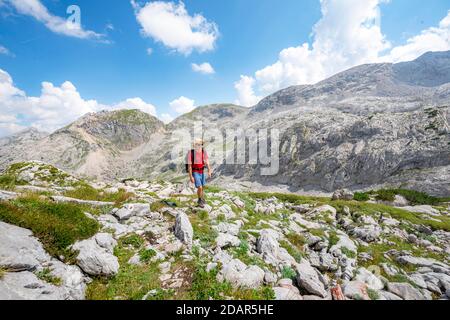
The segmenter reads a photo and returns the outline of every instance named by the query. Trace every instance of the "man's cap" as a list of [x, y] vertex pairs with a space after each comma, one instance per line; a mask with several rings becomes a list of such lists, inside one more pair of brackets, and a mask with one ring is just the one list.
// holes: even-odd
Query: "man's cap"
[[195, 139], [193, 143], [193, 145], [194, 147], [198, 145], [204, 145], [204, 140], [202, 139]]

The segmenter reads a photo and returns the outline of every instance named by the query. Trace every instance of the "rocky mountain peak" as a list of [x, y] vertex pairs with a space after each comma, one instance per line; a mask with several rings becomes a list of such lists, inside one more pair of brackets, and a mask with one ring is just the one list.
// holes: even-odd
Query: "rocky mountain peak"
[[409, 111], [432, 105], [447, 105], [450, 100], [449, 88], [450, 78], [450, 51], [444, 52], [429, 52], [413, 61], [394, 64], [387, 63], [375, 64], [367, 64], [355, 67], [337, 74], [314, 85], [293, 86], [275, 93], [265, 98], [251, 110], [250, 114], [254, 115], [265, 111], [273, 113], [285, 111], [290, 109], [299, 108], [327, 109], [331, 108], [350, 113], [363, 114], [378, 112], [400, 112]]
[[101, 142], [115, 147], [121, 150], [130, 150], [146, 142], [148, 142], [152, 134], [159, 132], [164, 132], [165, 128], [164, 123], [155, 117], [139, 110], [135, 110], [122, 109], [124, 110], [104, 111], [87, 114], [64, 129], [65, 130], [80, 132], [85, 133], [97, 139]]

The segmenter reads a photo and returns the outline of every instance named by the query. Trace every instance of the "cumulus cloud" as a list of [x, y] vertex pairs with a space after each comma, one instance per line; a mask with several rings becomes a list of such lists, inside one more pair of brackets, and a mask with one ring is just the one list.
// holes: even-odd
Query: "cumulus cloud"
[[[10, 135], [19, 131], [27, 127], [33, 127], [43, 131], [51, 132], [64, 126], [74, 121], [87, 113], [105, 110], [128, 109], [138, 109], [154, 116], [157, 114], [155, 106], [146, 102], [140, 98], [130, 98], [116, 104], [110, 105], [101, 104], [95, 100], [87, 100], [82, 98], [76, 87], [69, 81], [64, 82], [61, 86], [56, 86], [49, 82], [42, 82], [40, 95], [36, 97], [27, 96], [25, 92], [16, 87], [11, 76], [5, 71], [0, 68], [0, 136]], [[160, 118], [167, 120], [167, 116], [163, 115]]]
[[153, 53], [153, 49], [151, 48], [147, 48], [146, 52], [147, 54], [147, 55], [151, 56]]
[[145, 102], [145, 101], [138, 97], [134, 98], [130, 98], [117, 104], [113, 106], [113, 109], [137, 109], [152, 115], [155, 116], [157, 115], [156, 109], [154, 105]]
[[237, 99], [235, 103], [243, 106], [249, 107], [253, 106], [257, 104], [261, 98], [255, 95], [253, 88], [255, 81], [256, 80], [252, 77], [246, 76], [241, 75], [241, 79], [234, 84], [236, 91], [237, 89], [238, 95], [238, 101]]
[[4, 135], [13, 133], [22, 128], [27, 126], [31, 126], [44, 131], [52, 131], [65, 125], [83, 115], [89, 112], [99, 111], [103, 106], [94, 100], [84, 100], [80, 95], [75, 87], [71, 82], [67, 81], [58, 87], [48, 82], [43, 82], [40, 96], [36, 97], [29, 97], [21, 90], [16, 88], [11, 77], [7, 72], [0, 70], [0, 91], [3, 93], [0, 96], [0, 110], [3, 117], [0, 135]]
[[279, 54], [278, 61], [255, 72], [253, 76], [242, 77], [235, 85], [238, 96], [238, 103], [244, 105], [252, 105], [263, 96], [292, 85], [313, 84], [339, 72], [360, 64], [382, 62], [394, 62], [411, 60], [428, 51], [450, 50], [450, 13], [443, 19], [438, 27], [425, 30], [420, 34], [409, 39], [405, 45], [393, 47], [382, 32], [380, 25], [380, 4], [388, 0], [321, 0], [322, 18], [314, 25], [312, 33], [312, 44], [305, 43], [298, 46], [284, 49]]
[[205, 63], [200, 64], [192, 63], [191, 66], [192, 70], [199, 73], [206, 74], [214, 74], [215, 72], [214, 68], [212, 67], [210, 63], [205, 62]]
[[188, 113], [195, 109], [195, 101], [186, 97], [182, 96], [177, 99], [176, 99], [169, 103], [170, 106], [176, 113], [181, 114]]
[[83, 29], [80, 25], [68, 21], [67, 19], [51, 14], [46, 7], [42, 4], [40, 0], [5, 0], [5, 3], [12, 5], [19, 14], [28, 15], [43, 23], [47, 28], [53, 32], [64, 35], [84, 39], [102, 39], [104, 36], [93, 31]]
[[200, 14], [189, 15], [183, 2], [176, 3], [172, 2], [155, 1], [149, 2], [141, 7], [134, 1], [130, 1], [135, 10], [136, 18], [141, 27], [141, 33], [145, 36], [153, 39], [169, 48], [186, 55], [190, 54], [194, 50], [201, 52], [206, 52], [214, 49], [215, 43], [219, 35], [218, 27], [214, 22], [210, 22]]

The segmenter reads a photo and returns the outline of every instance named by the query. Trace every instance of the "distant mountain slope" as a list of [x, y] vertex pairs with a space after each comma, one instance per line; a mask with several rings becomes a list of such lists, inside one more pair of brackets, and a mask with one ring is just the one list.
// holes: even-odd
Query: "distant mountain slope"
[[412, 110], [429, 105], [445, 105], [450, 104], [450, 88], [448, 84], [450, 80], [450, 51], [445, 52], [428, 53], [411, 62], [405, 62], [397, 64], [370, 64], [355, 67], [331, 77], [314, 85], [302, 86], [294, 86], [275, 93], [267, 97], [252, 109], [251, 115], [263, 112], [280, 112], [295, 108], [310, 109], [331, 108], [346, 112], [357, 114], [369, 114], [375, 112], [400, 112]]
[[37, 160], [51, 163], [65, 170], [96, 177], [114, 177], [116, 171], [124, 168], [121, 159], [122, 153], [127, 152], [138, 146], [150, 141], [154, 135], [165, 131], [165, 126], [160, 120], [146, 113], [136, 110], [118, 110], [120, 111], [102, 112], [88, 114], [71, 124], [48, 135], [35, 134], [33, 139], [27, 138], [30, 134], [25, 132], [11, 140], [1, 148], [11, 150], [9, 154], [0, 155], [0, 163], [2, 167], [14, 161]]
[[226, 127], [236, 123], [237, 119], [244, 117], [248, 113], [249, 109], [244, 107], [231, 104], [214, 104], [196, 108], [192, 112], [182, 115], [170, 123], [168, 126], [169, 131], [187, 127], [191, 127], [193, 122], [200, 121], [207, 127], [213, 125], [213, 126]]
[[[255, 123], [249, 126], [256, 129], [261, 126], [280, 131], [280, 155], [279, 170], [276, 175], [261, 176], [261, 165], [221, 165], [218, 170], [219, 175], [232, 177], [236, 179], [259, 182], [267, 186], [282, 184], [291, 186], [293, 189], [316, 190], [331, 192], [340, 188], [369, 188], [374, 185], [382, 185], [388, 182], [392, 185], [409, 187], [434, 194], [445, 196], [450, 196], [450, 107], [440, 107], [401, 113], [380, 113], [373, 116], [356, 115], [334, 111], [313, 111], [298, 113], [291, 112], [282, 113], [262, 123]], [[269, 138], [268, 145], [273, 145]]]

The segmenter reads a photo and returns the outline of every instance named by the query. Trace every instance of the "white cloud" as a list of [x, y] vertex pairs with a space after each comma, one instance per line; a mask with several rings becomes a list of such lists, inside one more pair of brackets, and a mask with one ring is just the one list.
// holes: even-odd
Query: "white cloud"
[[142, 27], [141, 31], [143, 35], [163, 44], [167, 47], [183, 54], [189, 54], [194, 50], [201, 52], [209, 51], [214, 49], [215, 42], [219, 35], [218, 28], [214, 22], [210, 22], [200, 14], [196, 14], [192, 16], [188, 13], [183, 2], [177, 4], [173, 2], [153, 1], [149, 2], [141, 8], [135, 1], [131, 1], [132, 6], [134, 7], [137, 20]]
[[[6, 71], [0, 69], [0, 137], [15, 133], [27, 127], [34, 127], [40, 130], [50, 132], [60, 128], [74, 121], [87, 113], [105, 110], [130, 109], [138, 109], [154, 116], [157, 114], [156, 109], [152, 104], [146, 102], [140, 98], [130, 98], [113, 105], [105, 105], [100, 103], [95, 100], [87, 100], [81, 97], [75, 86], [71, 82], [67, 81], [60, 86], [56, 86], [49, 82], [42, 82], [42, 86], [40, 95], [36, 97], [27, 96], [26, 93], [15, 86], [11, 77]], [[168, 116], [163, 114], [160, 118], [164, 121], [168, 121]], [[181, 103], [185, 101], [181, 99]]]
[[193, 71], [198, 72], [204, 74], [214, 74], [215, 72], [214, 68], [212, 67], [210, 63], [205, 62], [205, 63], [200, 64], [192, 63], [191, 66]]
[[0, 46], [0, 54], [8, 56], [14, 56], [14, 54], [7, 48], [1, 45]]
[[255, 81], [255, 79], [251, 77], [241, 75], [241, 79], [234, 84], [236, 91], [237, 89], [238, 95], [238, 99], [235, 103], [242, 106], [251, 107], [257, 104], [261, 98], [255, 95], [253, 88]]
[[57, 16], [51, 14], [46, 7], [42, 4], [40, 0], [6, 0], [6, 2], [11, 4], [16, 9], [18, 13], [30, 16], [43, 23], [47, 28], [56, 33], [68, 36], [85, 39], [102, 39], [104, 36], [93, 31], [83, 29], [82, 27], [74, 23], [69, 22], [64, 18]]
[[151, 48], [147, 48], [146, 53], [147, 51], [147, 55], [151, 56], [153, 52], [153, 49]]
[[134, 98], [130, 98], [117, 104], [113, 106], [113, 109], [137, 109], [152, 115], [155, 116], [157, 115], [155, 106], [149, 103], [146, 103], [145, 101], [138, 97]]
[[418, 35], [409, 39], [405, 45], [392, 48], [391, 44], [382, 32], [380, 25], [380, 3], [390, 2], [386, 0], [321, 0], [322, 18], [313, 26], [312, 39], [312, 44], [305, 43], [299, 46], [287, 48], [280, 52], [278, 59], [275, 63], [255, 72], [254, 76], [242, 77], [235, 85], [238, 96], [238, 103], [245, 105], [252, 105], [262, 96], [292, 85], [307, 84], [313, 84], [337, 73], [357, 65], [380, 62], [395, 62], [415, 59], [422, 54], [428, 51], [450, 50], [450, 12], [437, 28], [429, 28]]
[[2, 94], [0, 97], [0, 112], [2, 115], [0, 135], [9, 134], [28, 126], [31, 126], [44, 131], [52, 131], [61, 127], [89, 112], [96, 112], [104, 107], [94, 100], [84, 100], [80, 95], [74, 85], [68, 81], [64, 82], [60, 87], [56, 86], [48, 82], [43, 82], [40, 96], [36, 97], [29, 97], [21, 90], [15, 87], [11, 77], [7, 72], [0, 70], [0, 90]]
[[167, 124], [173, 121], [174, 119], [170, 114], [164, 113], [159, 117], [160, 119], [160, 120]]
[[432, 27], [422, 31], [420, 34], [410, 38], [405, 45], [398, 46], [392, 49], [389, 54], [381, 58], [381, 60], [391, 62], [397, 62], [413, 60], [419, 56], [429, 51], [445, 51], [450, 50], [450, 11], [448, 11], [447, 15], [440, 23], [438, 27]]
[[176, 99], [169, 103], [170, 107], [176, 112], [180, 114], [188, 113], [195, 109], [194, 105], [195, 101], [191, 99], [182, 96], [177, 99]]

